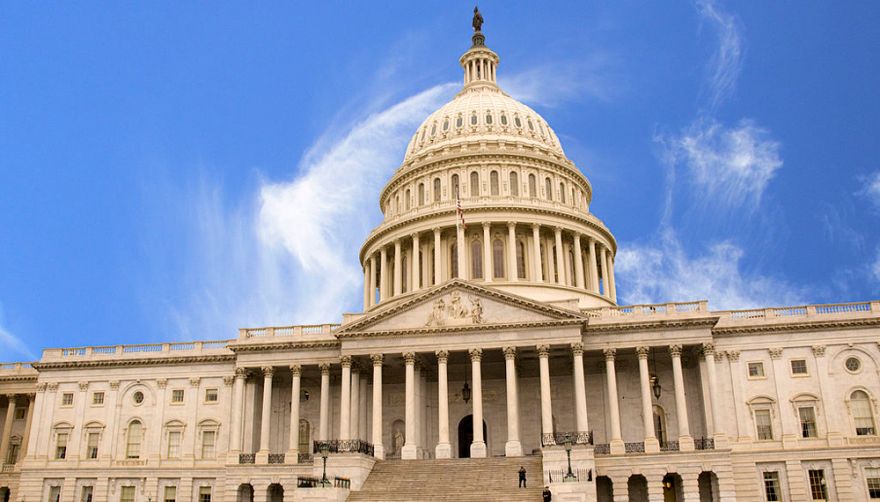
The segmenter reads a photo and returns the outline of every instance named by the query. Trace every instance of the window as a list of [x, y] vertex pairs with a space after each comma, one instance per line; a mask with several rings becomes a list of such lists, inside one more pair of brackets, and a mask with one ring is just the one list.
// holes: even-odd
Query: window
[[546, 178], [545, 181], [545, 188], [546, 194], [545, 196], [547, 200], [553, 200], [553, 191], [552, 182], [550, 178]]
[[506, 126], [508, 125], [508, 120], [506, 115], [502, 114], [500, 118], [501, 125]]
[[168, 434], [167, 459], [176, 459], [180, 458], [180, 449], [182, 433], [179, 431], [170, 431]]
[[808, 373], [807, 371], [806, 360], [802, 359], [794, 359], [790, 361], [791, 371], [792, 375], [807, 375]]
[[848, 357], [845, 362], [845, 366], [846, 370], [852, 373], [858, 373], [861, 368], [861, 364], [859, 359], [854, 357]]
[[661, 407], [655, 405], [653, 408], [653, 419], [655, 436], [661, 446], [666, 446], [665, 413]]
[[515, 117], [514, 121], [517, 128], [522, 128], [522, 124], [521, 120], [518, 116], [516, 117]]
[[203, 431], [202, 436], [202, 444], [201, 457], [204, 459], [210, 459], [215, 458], [216, 431], [210, 430], [212, 431]]
[[166, 486], [164, 490], [164, 502], [176, 502], [176, 494], [177, 486]]
[[482, 249], [482, 245], [480, 241], [474, 241], [471, 246], [471, 250], [472, 274], [472, 279], [483, 279]]
[[458, 270], [458, 255], [457, 244], [453, 244], [450, 251], [450, 258], [451, 264], [450, 262], [451, 277], [459, 277]]
[[448, 130], [449, 126], [449, 119], [446, 119], [443, 124], [442, 130], [444, 131], [444, 132]]
[[763, 477], [765, 494], [765, 500], [768, 502], [776, 502], [782, 500], [778, 472], [774, 471], [767, 471], [763, 473]]
[[475, 171], [470, 174], [470, 194], [472, 197], [476, 197], [480, 195], [479, 178], [479, 174]]
[[14, 444], [10, 444], [7, 456], [6, 463], [9, 464], [14, 464], [17, 462], [19, 454], [20, 444], [16, 443], [12, 443]]
[[487, 113], [485, 118], [485, 122], [487, 125], [491, 125], [493, 121], [492, 115], [489, 113]]
[[69, 432], [58, 432], [56, 438], [56, 452], [55, 459], [66, 459], [66, 453], [69, 436]]
[[425, 187], [424, 183], [420, 183], [418, 187], [418, 205], [421, 206], [425, 204]]
[[530, 120], [532, 119], [528, 119], [527, 121], [528, 127], [530, 131], [534, 131], [534, 126], [532, 121]]
[[26, 418], [26, 414], [27, 410], [26, 408], [19, 407], [15, 409], [15, 411], [13, 419], [16, 420], [22, 420]]
[[410, 210], [411, 200], [411, 192], [408, 188], [405, 193], [405, 210]]
[[144, 396], [143, 392], [139, 391], [135, 392], [134, 391], [133, 398], [134, 404], [138, 405], [142, 404], [144, 400]]
[[60, 502], [60, 497], [61, 487], [59, 486], [52, 486], [51, 488], [50, 486], [49, 497], [49, 501], [52, 502]]
[[543, 124], [540, 122], [538, 122], [539, 129], [542, 136], [545, 134], [544, 131]]
[[460, 115], [456, 120], [456, 127], [458, 128], [462, 127], [463, 123], [463, 119]]
[[565, 187], [564, 183], [560, 183], [559, 187], [560, 189], [560, 202], [564, 204], [566, 203], [565, 192]]
[[748, 372], [749, 378], [761, 378], [765, 377], [763, 362], [749, 362], [748, 365]]
[[120, 502], [134, 502], [135, 498], [135, 486], [124, 486], [121, 490]]
[[851, 393], [849, 404], [856, 432], [858, 436], [874, 435], [875, 431], [872, 407], [869, 397], [864, 391], [858, 390]]
[[435, 178], [434, 182], [433, 183], [433, 198], [434, 202], [438, 202], [440, 201], [441, 193], [441, 182], [439, 178]]
[[87, 438], [87, 446], [86, 459], [98, 459], [98, 449], [100, 434], [96, 432], [89, 432]]
[[214, 403], [218, 402], [219, 398], [219, 393], [218, 389], [214, 388], [210, 388], [205, 390], [205, 403]]
[[409, 276], [408, 271], [408, 262], [407, 257], [405, 253], [401, 260], [401, 293], [407, 293], [407, 277]]
[[771, 416], [770, 410], [764, 409], [759, 410], [755, 410], [754, 414], [755, 418], [757, 433], [757, 437], [759, 441], [768, 441], [773, 439]]
[[84, 486], [82, 487], [81, 498], [81, 502], [92, 502], [93, 488], [92, 486]]
[[827, 489], [823, 469], [812, 469], [808, 471], [808, 476], [812, 501], [813, 500], [827, 500]]
[[460, 196], [459, 189], [459, 177], [456, 173], [452, 177], [452, 189], [451, 198], [457, 198]]
[[299, 423], [299, 436], [298, 451], [302, 453], [306, 453], [310, 451], [310, 425], [307, 420], [301, 419]]
[[501, 240], [494, 240], [493, 243], [493, 270], [494, 278], [503, 278], [505, 274], [504, 275], [503, 250], [503, 244]]
[[510, 196], [519, 196], [518, 189], [518, 180], [517, 173], [513, 171], [509, 172]]
[[478, 121], [476, 114], [475, 114], [471, 116], [471, 120], [470, 121], [471, 125], [477, 125]]
[[199, 502], [211, 502], [211, 487], [203, 486], [199, 488]]
[[525, 244], [521, 241], [517, 243], [517, 247], [516, 251], [517, 253], [516, 257], [517, 263], [517, 270], [518, 278], [525, 279]]
[[536, 187], [536, 178], [534, 174], [529, 174], [528, 181], [529, 191], [529, 195], [532, 199], [537, 197], [536, 192], [537, 192]]
[[545, 259], [546, 254], [543, 243], [540, 246], [540, 263], [542, 264], [541, 277], [542, 282], [547, 280], [547, 263]]
[[813, 438], [817, 437], [817, 432], [815, 410], [813, 407], [802, 407], [797, 409], [801, 426], [802, 436], [804, 438]]
[[880, 500], [880, 469], [874, 468], [865, 468], [865, 476], [870, 500]]
[[94, 406], [98, 406], [103, 405], [104, 401], [104, 392], [94, 392], [93, 395], [93, 403], [92, 403]]
[[185, 398], [185, 391], [182, 389], [172, 389], [171, 403], [183, 403]]
[[490, 172], [490, 195], [496, 196], [500, 194], [499, 181], [499, 177], [498, 172], [494, 170]]
[[127, 434], [126, 449], [126, 459], [136, 459], [140, 458], [140, 453], [143, 436], [143, 427], [140, 421], [136, 420], [130, 423]]
[[63, 393], [62, 396], [62, 406], [72, 406], [74, 397], [73, 393]]
[[435, 124], [432, 125], [431, 134], [432, 138], [435, 135], [437, 127], [435, 122]]

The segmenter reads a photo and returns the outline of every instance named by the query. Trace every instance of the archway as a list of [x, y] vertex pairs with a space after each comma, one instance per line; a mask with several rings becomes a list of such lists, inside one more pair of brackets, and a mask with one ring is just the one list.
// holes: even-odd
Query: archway
[[597, 502], [613, 502], [613, 482], [608, 476], [597, 476], [596, 479]]
[[704, 471], [699, 475], [698, 480], [700, 499], [701, 502], [717, 502], [719, 498], [718, 479], [716, 473], [709, 471]]
[[[458, 438], [459, 458], [470, 458], [470, 447], [473, 440], [473, 415], [467, 415], [459, 422], [458, 429]], [[483, 421], [483, 437], [485, 442], [487, 438], [487, 427], [485, 421]]]
[[627, 485], [628, 490], [629, 502], [648, 502], [648, 487], [646, 478], [641, 475], [638, 474], [630, 476]]
[[676, 473], [670, 473], [665, 476], [662, 481], [663, 489], [664, 502], [681, 502], [684, 500], [682, 479], [680, 475]]
[[11, 492], [10, 494], [10, 489], [7, 487], [0, 487], [0, 499], [3, 502], [9, 502], [10, 500]]
[[280, 484], [274, 483], [270, 484], [267, 490], [267, 502], [283, 502], [284, 496], [284, 489]]
[[237, 502], [254, 502], [254, 490], [252, 485], [248, 484], [243, 484], [239, 486], [237, 493]]

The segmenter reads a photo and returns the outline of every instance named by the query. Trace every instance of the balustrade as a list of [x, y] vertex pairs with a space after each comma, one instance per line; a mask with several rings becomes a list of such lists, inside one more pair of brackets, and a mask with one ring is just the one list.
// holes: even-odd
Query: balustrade
[[327, 445], [329, 453], [360, 453], [373, 456], [375, 452], [374, 445], [364, 440], [337, 440], [318, 440], [313, 442], [313, 454], [320, 454], [323, 446]]

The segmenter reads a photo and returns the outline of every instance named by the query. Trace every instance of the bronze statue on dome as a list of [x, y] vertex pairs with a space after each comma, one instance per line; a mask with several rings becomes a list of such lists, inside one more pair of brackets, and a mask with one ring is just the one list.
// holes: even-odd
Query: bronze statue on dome
[[481, 27], [483, 23], [483, 18], [478, 9], [478, 7], [475, 7], [472, 25], [475, 32], [481, 32]]

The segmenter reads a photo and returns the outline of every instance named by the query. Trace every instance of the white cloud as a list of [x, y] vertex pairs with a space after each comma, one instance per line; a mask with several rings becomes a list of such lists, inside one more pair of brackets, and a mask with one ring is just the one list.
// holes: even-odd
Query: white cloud
[[678, 301], [708, 300], [712, 310], [742, 309], [756, 307], [798, 305], [803, 303], [802, 292], [781, 280], [744, 271], [741, 267], [741, 261], [745, 254], [743, 250], [730, 242], [713, 243], [699, 256], [690, 256], [672, 231], [663, 231], [658, 241], [646, 245], [634, 244], [622, 244], [618, 251], [615, 262], [615, 273], [622, 295], [621, 304], [639, 304]]
[[15, 335], [5, 327], [5, 322], [2, 304], [0, 304], [0, 362], [15, 362], [14, 358], [23, 359], [27, 361], [33, 361], [37, 359], [21, 338]]
[[880, 207], [880, 170], [862, 179], [864, 186], [857, 194], [868, 197], [879, 209]]
[[552, 63], [543, 63], [518, 74], [511, 75], [501, 74], [498, 78], [499, 87], [512, 97], [527, 104], [551, 108], [572, 102], [582, 102], [589, 99], [603, 101], [611, 99], [621, 88], [620, 79], [613, 75], [611, 70], [612, 58], [605, 54], [599, 52], [568, 62], [559, 61]]
[[718, 46], [709, 64], [709, 69], [710, 107], [713, 109], [731, 95], [735, 88], [738, 77], [742, 67], [742, 42], [735, 17], [723, 12], [716, 6], [716, 2], [709, 0], [699, 0], [696, 4], [698, 10], [704, 21], [708, 22], [714, 30], [718, 39]]
[[880, 247], [877, 251], [877, 256], [875, 262], [871, 265], [871, 270], [874, 277], [880, 283]]
[[751, 211], [756, 208], [770, 180], [783, 164], [780, 154], [780, 144], [771, 138], [767, 130], [758, 126], [751, 120], [743, 119], [735, 127], [728, 127], [711, 118], [702, 118], [697, 120], [677, 137], [655, 137], [664, 146], [666, 159], [670, 167], [682, 164], [689, 170], [691, 182], [695, 185], [696, 193], [706, 204], [714, 206], [739, 207], [747, 203], [752, 204]]

